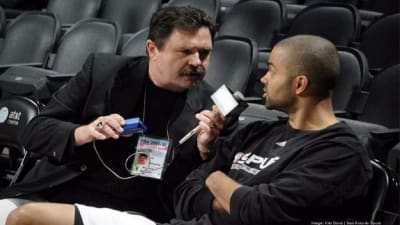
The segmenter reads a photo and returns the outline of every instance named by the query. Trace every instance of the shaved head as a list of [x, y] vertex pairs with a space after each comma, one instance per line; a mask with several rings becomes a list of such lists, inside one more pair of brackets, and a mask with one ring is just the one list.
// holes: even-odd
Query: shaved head
[[336, 80], [340, 72], [340, 65], [336, 47], [329, 41], [321, 37], [310, 35], [298, 35], [282, 40], [273, 47], [281, 49], [286, 53], [284, 58], [288, 68], [289, 76], [305, 75], [309, 80], [309, 86], [307, 93], [310, 95], [322, 98], [330, 97], [335, 85]]

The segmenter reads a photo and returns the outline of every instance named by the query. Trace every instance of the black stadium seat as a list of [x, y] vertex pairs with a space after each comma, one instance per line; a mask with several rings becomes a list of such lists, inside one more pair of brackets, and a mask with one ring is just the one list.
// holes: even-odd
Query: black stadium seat
[[400, 128], [400, 64], [397, 64], [383, 71], [379, 74], [375, 76], [371, 82], [371, 86], [369, 92], [369, 96], [366, 102], [365, 107], [363, 111], [357, 118], [358, 120], [370, 122], [383, 125], [389, 128]]
[[400, 64], [400, 13], [391, 14], [385, 15], [376, 20], [375, 22], [371, 23], [361, 35], [359, 48], [366, 56], [368, 60], [370, 69], [374, 70], [378, 73], [388, 67], [396, 64]]
[[399, 12], [400, 8], [400, 1], [398, 0], [359, 0], [361, 4], [360, 3], [360, 8], [365, 10], [370, 11], [380, 12], [384, 14], [390, 14], [395, 12]]
[[370, 183], [369, 190], [366, 198], [368, 202], [369, 210], [369, 216], [368, 220], [369, 224], [373, 224], [394, 225], [398, 224], [399, 220], [399, 194], [400, 190], [398, 177], [382, 162], [374, 159], [370, 161], [372, 165], [373, 169], [373, 178]]
[[318, 3], [325, 2], [340, 3], [351, 4], [355, 6], [357, 5], [359, 0], [304, 0], [303, 4], [306, 5], [310, 5]]
[[102, 18], [114, 21], [120, 26], [122, 33], [135, 33], [140, 30], [148, 26], [149, 26], [151, 17], [153, 13], [157, 11], [161, 6], [161, 0], [105, 0], [102, 7], [99, 18]]
[[[340, 75], [337, 80], [336, 86], [333, 93], [333, 102], [334, 110], [338, 111], [354, 111], [351, 107], [356, 107], [353, 105], [348, 105], [353, 103], [350, 102], [352, 96], [362, 97], [367, 94], [368, 87], [371, 77], [368, 68], [368, 63], [366, 58], [362, 52], [354, 48], [348, 47], [337, 47], [340, 63]], [[349, 106], [352, 109], [349, 110]]]
[[270, 49], [273, 44], [275, 36], [279, 33], [282, 26], [286, 19], [286, 8], [284, 3], [280, 0], [264, 1], [266, 0], [251, 0], [247, 1], [242, 1], [238, 3], [226, 14], [218, 31], [216, 36], [228, 35], [251, 38], [257, 43], [259, 49]]
[[51, 69], [60, 73], [75, 73], [79, 71], [85, 60], [90, 53], [98, 52], [105, 53], [115, 53], [117, 49], [120, 37], [120, 31], [117, 24], [112, 21], [100, 19], [86, 19], [88, 20], [83, 20], [73, 25], [61, 39], [54, 54], [54, 58], [50, 59], [50, 60], [45, 68]]
[[2, 41], [2, 47], [0, 50], [0, 64], [2, 65], [6, 64], [27, 63], [35, 63], [41, 65], [49, 52], [53, 49], [60, 27], [59, 21], [54, 14], [47, 12], [27, 12], [22, 14], [13, 20], [7, 27], [5, 31], [4, 38]]
[[148, 35], [149, 29], [148, 27], [139, 31], [131, 36], [124, 44], [121, 49], [120, 54], [121, 55], [136, 57], [137, 56], [145, 56], [147, 55], [146, 50], [146, 43]]
[[368, 195], [367, 197], [371, 204], [370, 214], [370, 218], [369, 218], [371, 222], [379, 222], [376, 219], [379, 210], [382, 209], [390, 183], [390, 179], [388, 171], [384, 166], [383, 164], [377, 161], [371, 160], [371, 162], [373, 169], [373, 178], [369, 187]]
[[220, 0], [170, 0], [166, 6], [184, 6], [189, 5], [195, 8], [201, 9], [202, 10], [215, 21], [217, 20], [220, 8]]
[[[3, 38], [6, 26], [6, 13], [3, 7], [0, 6], [0, 37]], [[0, 46], [1, 48], [1, 44], [0, 42]]]
[[349, 46], [358, 37], [360, 30], [360, 19], [358, 11], [354, 6], [349, 4], [329, 3], [315, 3], [300, 11], [294, 18], [289, 26], [288, 30], [286, 33], [287, 36], [293, 36], [299, 34], [308, 34], [321, 36], [331, 41], [336, 45], [343, 46]]
[[284, 0], [282, 1], [286, 4], [299, 4], [299, 0]]
[[399, 174], [400, 174], [400, 142], [397, 144], [389, 151], [387, 160], [387, 164], [391, 169], [395, 171]]
[[64, 26], [67, 25], [69, 26], [79, 21], [84, 19], [95, 18], [99, 11], [101, 4], [101, 0], [83, 0], [85, 1], [79, 0], [49, 0], [49, 2], [46, 10], [53, 13], [58, 16], [62, 25]]
[[19, 96], [13, 96], [12, 98], [0, 99], [0, 187], [10, 183], [13, 179], [19, 166], [25, 151], [21, 141], [21, 134], [25, 127], [31, 119], [39, 113], [40, 109], [40, 105], [34, 101], [28, 98]]
[[213, 50], [210, 56], [210, 61], [206, 75], [204, 79], [216, 89], [225, 83], [232, 91], [240, 91], [245, 93], [250, 76], [254, 73], [256, 67], [257, 57], [257, 44], [252, 40], [248, 38], [231, 36], [220, 36], [215, 39]]
[[[46, 99], [51, 97], [42, 93], [50, 93], [54, 91], [67, 80], [78, 72], [81, 68], [88, 55], [95, 52], [102, 53], [116, 53], [120, 37], [120, 31], [117, 24], [114, 22], [101, 19], [87, 19], [74, 24], [64, 35], [59, 42], [55, 51], [50, 56], [44, 68], [24, 67], [13, 67], [7, 70], [0, 77], [0, 85], [5, 95], [11, 95], [16, 94], [42, 98]], [[46, 83], [48, 77], [53, 82]]]

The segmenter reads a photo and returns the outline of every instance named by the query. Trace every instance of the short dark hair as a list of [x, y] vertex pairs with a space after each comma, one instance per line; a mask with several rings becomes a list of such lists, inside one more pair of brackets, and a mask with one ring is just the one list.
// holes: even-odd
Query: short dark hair
[[146, 157], [147, 159], [148, 155], [144, 153], [140, 153], [139, 156], [140, 157]]
[[338, 54], [335, 45], [327, 39], [318, 36], [310, 35], [297, 35], [280, 41], [275, 47], [283, 47], [288, 53], [288, 69], [292, 76], [302, 74], [306, 75], [309, 80], [309, 93], [315, 97], [326, 98], [330, 96], [334, 89], [337, 78], [340, 73], [340, 64]]
[[174, 30], [175, 29], [179, 29], [185, 31], [195, 31], [203, 27], [209, 28], [212, 40], [215, 33], [215, 25], [213, 21], [206, 13], [199, 9], [188, 6], [180, 7], [169, 6], [161, 9], [156, 12], [152, 17], [150, 25], [148, 39], [152, 40], [158, 48], [163, 48], [165, 42], [169, 37]]

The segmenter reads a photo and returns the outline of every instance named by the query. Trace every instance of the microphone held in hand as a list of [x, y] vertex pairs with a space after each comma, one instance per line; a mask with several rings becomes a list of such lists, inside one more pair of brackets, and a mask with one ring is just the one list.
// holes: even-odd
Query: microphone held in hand
[[195, 128], [190, 131], [183, 137], [179, 140], [179, 144], [183, 144], [184, 143], [193, 136], [199, 133], [201, 127], [199, 126], [201, 125], [197, 125]]
[[[242, 111], [248, 107], [247, 101], [254, 101], [254, 98], [246, 98], [239, 90], [233, 93], [225, 86], [227, 85], [222, 85], [219, 89], [212, 94], [211, 97], [213, 101], [222, 114], [226, 117], [231, 120], [233, 119], [237, 119]], [[193, 136], [199, 133], [200, 129], [200, 125], [198, 125], [179, 140], [179, 144], [183, 144]]]
[[239, 91], [235, 91], [237, 92], [234, 92], [233, 96], [234, 96], [236, 100], [244, 102], [258, 102], [262, 100], [262, 98], [258, 97], [246, 97]]

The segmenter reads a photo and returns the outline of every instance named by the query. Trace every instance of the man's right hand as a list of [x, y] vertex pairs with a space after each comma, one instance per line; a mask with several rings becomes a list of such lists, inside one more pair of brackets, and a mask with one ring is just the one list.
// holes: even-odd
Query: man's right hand
[[79, 146], [84, 144], [89, 143], [95, 140], [105, 140], [109, 138], [118, 139], [120, 135], [123, 131], [123, 125], [125, 125], [125, 119], [118, 114], [111, 114], [106, 116], [101, 116], [96, 119], [92, 122], [86, 125], [83, 125], [75, 129], [74, 134], [75, 142], [75, 146]]

